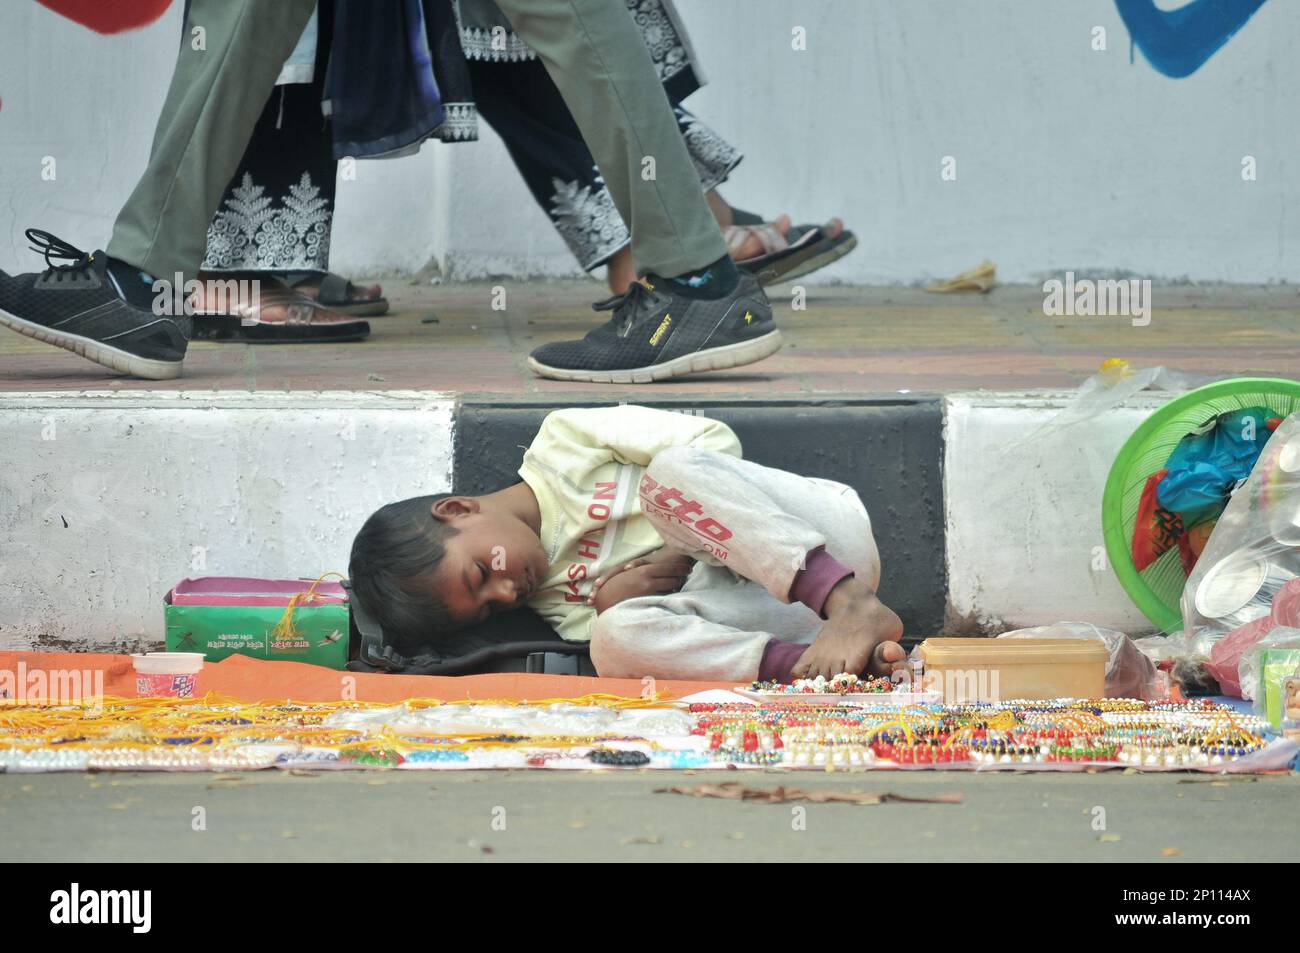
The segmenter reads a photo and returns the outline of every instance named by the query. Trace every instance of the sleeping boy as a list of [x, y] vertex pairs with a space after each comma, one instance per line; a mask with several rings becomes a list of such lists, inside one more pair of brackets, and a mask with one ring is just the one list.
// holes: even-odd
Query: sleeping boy
[[355, 539], [349, 564], [353, 590], [397, 645], [413, 652], [436, 641], [438, 635], [486, 620], [491, 613], [529, 605], [566, 640], [589, 641], [592, 661], [600, 676], [735, 681], [830, 677], [840, 673], [886, 675], [905, 666], [901, 621], [877, 596], [879, 560], [868, 515], [853, 489], [832, 481], [804, 477], [745, 461], [732, 429], [709, 418], [622, 404], [616, 407], [560, 410], [548, 415], [518, 469], [522, 482], [482, 496], [429, 495], [389, 504], [372, 514]]

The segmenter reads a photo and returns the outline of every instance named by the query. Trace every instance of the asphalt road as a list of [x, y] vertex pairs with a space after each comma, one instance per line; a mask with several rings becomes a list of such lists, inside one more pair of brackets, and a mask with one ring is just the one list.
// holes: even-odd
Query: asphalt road
[[[1295, 823], [1300, 776], [1231, 777], [1184, 774], [964, 774], [881, 772], [866, 774], [671, 772], [345, 772], [304, 774], [265, 771], [240, 774], [0, 774], [0, 861], [471, 861], [940, 860], [1105, 862], [1128, 861], [1204, 862], [1294, 860], [1300, 852], [1300, 826]], [[760, 803], [656, 793], [657, 788], [736, 780], [751, 787], [874, 792], [925, 798], [959, 791], [961, 803]]]

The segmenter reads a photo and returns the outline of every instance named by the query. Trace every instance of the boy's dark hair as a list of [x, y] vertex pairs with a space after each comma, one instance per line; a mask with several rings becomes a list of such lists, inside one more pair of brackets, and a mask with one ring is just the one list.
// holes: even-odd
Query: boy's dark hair
[[440, 599], [430, 579], [445, 555], [445, 541], [459, 531], [433, 517], [430, 509], [435, 502], [453, 494], [435, 494], [406, 499], [383, 506], [369, 517], [353, 541], [349, 564], [349, 575], [354, 594], [383, 630], [385, 641], [402, 654], [413, 655], [428, 651], [438, 630], [448, 631], [453, 627], [444, 603]]

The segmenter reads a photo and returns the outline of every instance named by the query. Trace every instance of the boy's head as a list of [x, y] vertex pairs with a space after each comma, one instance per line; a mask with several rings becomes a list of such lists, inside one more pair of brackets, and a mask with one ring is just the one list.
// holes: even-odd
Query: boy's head
[[354, 540], [348, 572], [356, 596], [383, 628], [387, 639], [400, 651], [413, 655], [430, 644], [434, 636], [485, 621], [492, 612], [521, 606], [546, 576], [548, 561], [537, 534], [518, 516], [494, 502], [493, 498], [439, 494], [411, 498], [384, 506], [371, 515]]

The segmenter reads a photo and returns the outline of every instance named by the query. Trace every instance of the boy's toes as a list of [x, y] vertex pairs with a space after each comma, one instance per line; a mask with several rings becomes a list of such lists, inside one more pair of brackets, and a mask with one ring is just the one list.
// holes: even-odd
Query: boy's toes
[[873, 652], [869, 670], [873, 675], [888, 675], [906, 666], [907, 652], [900, 643], [892, 641], [886, 641], [877, 645]]

